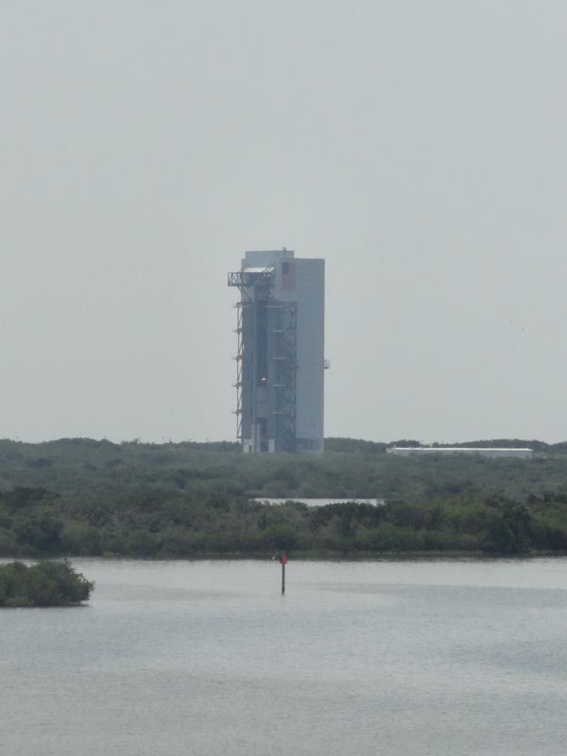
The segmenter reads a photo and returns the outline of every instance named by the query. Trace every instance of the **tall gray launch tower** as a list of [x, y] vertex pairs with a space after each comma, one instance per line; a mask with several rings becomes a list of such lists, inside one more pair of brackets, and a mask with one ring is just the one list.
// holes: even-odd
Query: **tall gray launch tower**
[[247, 251], [239, 271], [228, 274], [228, 285], [239, 288], [240, 298], [237, 307], [238, 352], [237, 357], [237, 433], [245, 452], [260, 453], [264, 452], [319, 453], [323, 452], [324, 369], [327, 365], [324, 358], [324, 260], [295, 258], [294, 252], [285, 249], [281, 251]]

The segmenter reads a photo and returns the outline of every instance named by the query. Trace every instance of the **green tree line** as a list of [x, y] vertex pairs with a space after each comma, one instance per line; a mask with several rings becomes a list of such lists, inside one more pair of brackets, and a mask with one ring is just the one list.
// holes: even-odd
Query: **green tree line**
[[[349, 439], [328, 439], [326, 453], [319, 458], [287, 455], [244, 456], [236, 444], [143, 444], [135, 441], [122, 444], [86, 439], [64, 439], [39, 445], [0, 440], [0, 555], [10, 557], [112, 554], [141, 557], [194, 557], [212, 555], [267, 555], [283, 550], [298, 554], [363, 555], [417, 552], [511, 554], [567, 552], [567, 480], [565, 476], [566, 450], [564, 445], [543, 445], [533, 460], [489, 459], [479, 456], [396, 457], [385, 453], [386, 445]], [[315, 508], [292, 502], [276, 506], [254, 500], [272, 497], [333, 497], [343, 502]], [[383, 506], [353, 504], [354, 498], [373, 498], [386, 501]], [[532, 445], [522, 440], [506, 440], [500, 445]]]

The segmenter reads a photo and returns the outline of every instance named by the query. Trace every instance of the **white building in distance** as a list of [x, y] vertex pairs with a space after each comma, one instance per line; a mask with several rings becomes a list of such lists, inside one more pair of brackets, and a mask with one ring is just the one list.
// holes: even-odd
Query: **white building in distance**
[[475, 455], [492, 458], [508, 458], [529, 459], [533, 457], [533, 449], [529, 448], [487, 448], [465, 447], [391, 447], [386, 450], [387, 453], [399, 456], [410, 456], [414, 455], [425, 456], [433, 454], [437, 454], [445, 456], [453, 454], [466, 455]]

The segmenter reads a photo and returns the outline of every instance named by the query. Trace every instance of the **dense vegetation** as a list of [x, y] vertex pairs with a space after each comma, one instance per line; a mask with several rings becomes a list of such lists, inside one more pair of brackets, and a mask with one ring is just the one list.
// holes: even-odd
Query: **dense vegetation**
[[0, 607], [57, 606], [66, 606], [79, 603], [88, 599], [94, 587], [93, 583], [88, 581], [67, 562], [45, 561], [31, 566], [27, 566], [19, 561], [0, 566]]
[[[483, 458], [479, 456], [396, 457], [385, 453], [386, 445], [353, 439], [329, 439], [322, 457], [297, 457], [283, 454], [262, 456], [242, 455], [237, 444], [172, 443], [156, 445], [133, 442], [118, 444], [87, 439], [64, 439], [38, 445], [0, 440], [0, 556], [114, 555], [172, 557], [249, 554], [267, 555], [283, 549], [297, 554], [360, 555], [406, 552], [479, 552], [493, 554], [518, 554], [538, 552], [567, 552], [567, 445], [519, 440], [502, 440], [470, 443], [466, 446], [531, 446], [539, 451], [533, 460]], [[314, 508], [291, 502], [279, 507], [251, 500], [266, 497], [330, 497], [342, 499], [344, 503]], [[355, 498], [385, 499], [385, 506], [356, 505], [347, 502]]]

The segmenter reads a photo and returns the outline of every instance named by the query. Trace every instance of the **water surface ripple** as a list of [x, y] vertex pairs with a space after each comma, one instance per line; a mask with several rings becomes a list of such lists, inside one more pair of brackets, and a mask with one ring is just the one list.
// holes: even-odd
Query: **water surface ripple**
[[6, 756], [182, 756], [284, 756], [338, 756], [373, 753], [389, 756], [508, 756], [563, 756], [567, 739], [567, 560], [467, 561], [290, 562], [287, 569], [287, 595], [281, 597], [278, 563], [254, 561], [151, 562], [80, 559], [73, 564], [97, 585], [88, 607], [69, 609], [21, 609], [0, 611], [0, 743]]

